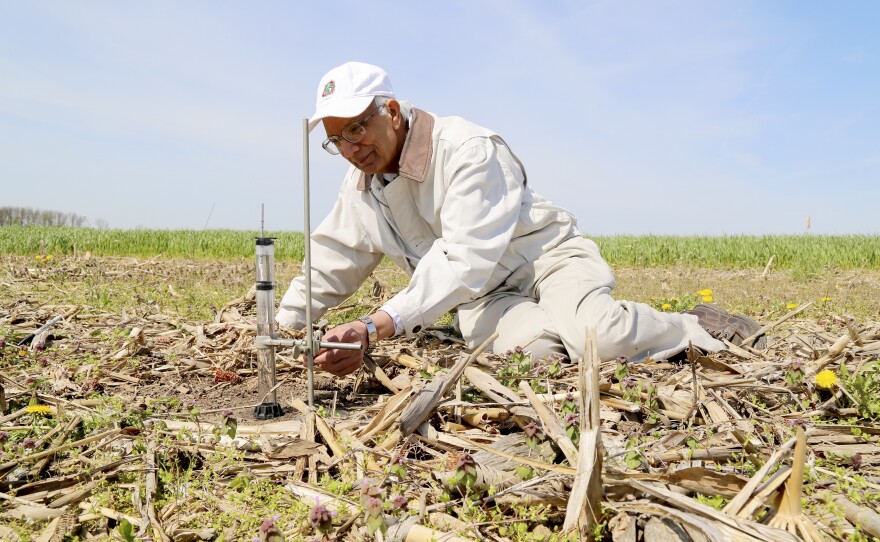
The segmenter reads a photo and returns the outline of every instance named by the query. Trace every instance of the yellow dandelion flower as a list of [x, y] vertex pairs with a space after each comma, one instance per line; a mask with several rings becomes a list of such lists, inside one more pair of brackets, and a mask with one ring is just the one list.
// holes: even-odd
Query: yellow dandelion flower
[[790, 309], [788, 310], [794, 309], [798, 307], [798, 305], [794, 303], [789, 303], [786, 305], [786, 309]]
[[819, 300], [823, 303], [826, 303], [831, 301], [831, 298], [829, 297], [823, 297]]
[[815, 380], [816, 384], [819, 388], [826, 389], [832, 389], [836, 385], [838, 381], [838, 377], [834, 371], [826, 369], [820, 372], [815, 376]]
[[47, 405], [36, 404], [30, 405], [26, 408], [26, 412], [31, 413], [38, 413], [44, 415], [51, 413], [51, 407]]
[[697, 292], [697, 295], [705, 297], [706, 296], [711, 296], [713, 292], [711, 291], [713, 290], [706, 288], [708, 289], [703, 289]]
[[45, 257], [46, 260], [50, 260], [54, 258], [53, 257], [51, 254]]
[[662, 310], [668, 310], [672, 308], [672, 305], [669, 303], [663, 303], [661, 307]]
[[710, 303], [713, 301], [713, 297], [710, 295], [703, 295], [702, 298], [703, 301], [709, 303]]

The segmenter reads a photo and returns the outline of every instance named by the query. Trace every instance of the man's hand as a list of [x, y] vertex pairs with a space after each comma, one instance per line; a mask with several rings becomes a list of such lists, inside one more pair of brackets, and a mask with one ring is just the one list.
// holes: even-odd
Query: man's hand
[[365, 323], [358, 321], [353, 321], [331, 328], [322, 338], [322, 342], [359, 343], [364, 347], [360, 350], [348, 350], [322, 349], [315, 358], [315, 366], [338, 376], [344, 376], [353, 372], [363, 364], [363, 354], [368, 346], [368, 334]]

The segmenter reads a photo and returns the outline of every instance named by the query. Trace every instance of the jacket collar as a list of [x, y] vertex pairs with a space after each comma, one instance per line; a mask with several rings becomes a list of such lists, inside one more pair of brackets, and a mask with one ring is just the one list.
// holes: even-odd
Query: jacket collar
[[[412, 108], [412, 115], [408, 132], [401, 154], [398, 171], [399, 175], [422, 183], [427, 179], [429, 167], [432, 159], [433, 149], [432, 143], [433, 137], [434, 118], [431, 114], [416, 108]], [[362, 171], [356, 188], [361, 191], [368, 190], [367, 175]]]

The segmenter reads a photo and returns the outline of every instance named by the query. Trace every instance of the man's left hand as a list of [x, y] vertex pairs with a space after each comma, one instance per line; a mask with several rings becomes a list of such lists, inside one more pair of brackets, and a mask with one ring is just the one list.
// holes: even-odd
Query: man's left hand
[[363, 353], [367, 350], [369, 338], [366, 325], [359, 321], [353, 321], [331, 328], [322, 338], [322, 342], [358, 343], [362, 345], [362, 350], [350, 350], [322, 349], [315, 358], [314, 362], [316, 367], [327, 371], [337, 376], [345, 376], [357, 370], [363, 364]]

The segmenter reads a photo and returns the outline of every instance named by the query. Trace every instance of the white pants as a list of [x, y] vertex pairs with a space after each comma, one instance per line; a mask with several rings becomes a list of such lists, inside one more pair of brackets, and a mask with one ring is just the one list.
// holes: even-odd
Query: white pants
[[695, 316], [657, 311], [646, 304], [615, 300], [610, 296], [615, 283], [611, 269], [601, 256], [595, 243], [582, 237], [573, 237], [546, 253], [536, 261], [521, 267], [498, 288], [486, 296], [458, 307], [457, 320], [460, 331], [471, 348], [479, 346], [497, 329], [499, 336], [492, 345], [492, 351], [500, 355], [517, 346], [525, 346], [534, 361], [556, 352], [574, 360], [583, 356], [587, 326], [597, 329], [599, 355], [603, 361], [625, 355], [630, 361], [643, 361], [647, 355], [654, 359], [665, 359], [687, 348], [689, 342], [706, 351], [717, 351], [726, 348], [723, 343], [713, 338], [698, 325]]

